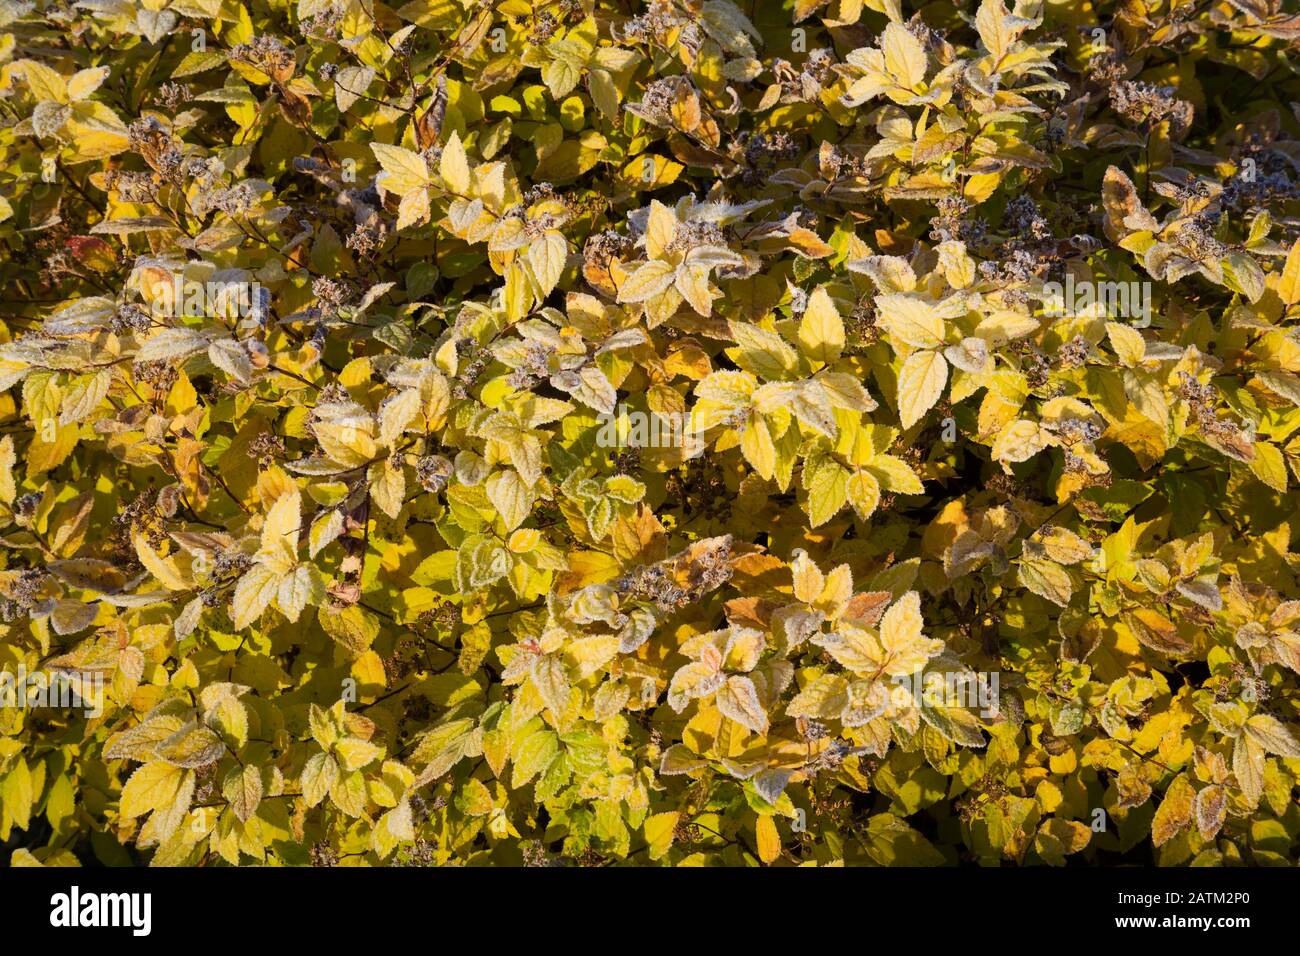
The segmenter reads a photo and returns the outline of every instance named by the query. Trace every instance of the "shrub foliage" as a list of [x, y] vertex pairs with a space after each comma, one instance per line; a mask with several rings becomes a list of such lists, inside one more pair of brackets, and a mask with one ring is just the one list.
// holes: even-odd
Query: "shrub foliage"
[[[0, 709], [0, 833], [17, 865], [378, 864], [1288, 864], [1296, 861], [1300, 630], [1295, 487], [1300, 468], [1299, 20], [1275, 0], [941, 1], [906, 10], [898, 0], [415, 0], [6, 0], [0, 8], [0, 433], [0, 663], [30, 696]], [[54, 699], [71, 682], [83, 707]]]

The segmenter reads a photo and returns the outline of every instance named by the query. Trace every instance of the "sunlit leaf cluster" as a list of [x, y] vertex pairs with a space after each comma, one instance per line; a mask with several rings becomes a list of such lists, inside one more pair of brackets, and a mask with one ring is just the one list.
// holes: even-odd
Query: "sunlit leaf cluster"
[[1295, 865], [1300, 848], [1300, 510], [1300, 19], [1279, 0], [955, 0], [412, 0], [2, 0], [0, 36], [0, 672], [47, 688], [0, 698], [0, 837], [11, 865]]

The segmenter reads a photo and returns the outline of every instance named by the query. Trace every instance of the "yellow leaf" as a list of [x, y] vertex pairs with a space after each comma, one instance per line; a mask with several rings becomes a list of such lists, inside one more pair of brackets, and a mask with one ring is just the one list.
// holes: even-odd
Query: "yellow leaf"
[[1265, 484], [1277, 491], [1285, 493], [1288, 485], [1288, 476], [1284, 456], [1276, 446], [1264, 442], [1260, 442], [1254, 445], [1255, 454], [1249, 464], [1252, 473]]
[[372, 763], [382, 755], [383, 749], [368, 741], [355, 737], [348, 737], [335, 744], [334, 751], [344, 771], [360, 770]]
[[791, 700], [786, 709], [787, 715], [791, 717], [802, 716], [823, 719], [835, 719], [840, 717], [849, 705], [848, 690], [848, 681], [838, 674], [825, 674], [813, 681]]
[[926, 71], [926, 55], [919, 41], [901, 24], [892, 22], [886, 26], [881, 43], [886, 69], [900, 86], [910, 89], [914, 88], [924, 80]]
[[876, 296], [875, 301], [878, 311], [878, 321], [886, 330], [890, 336], [914, 348], [923, 349], [937, 348], [943, 344], [945, 333], [943, 320], [931, 303], [916, 295], [905, 293], [888, 293]]
[[21, 72], [33, 95], [40, 100], [52, 100], [64, 104], [68, 99], [66, 83], [61, 75], [49, 67], [35, 60], [19, 60], [12, 64], [13, 68]]
[[898, 378], [898, 402], [901, 422], [904, 428], [911, 428], [940, 398], [947, 380], [947, 362], [938, 351], [921, 351], [912, 354], [904, 363]]
[[850, 473], [835, 461], [824, 460], [813, 468], [806, 462], [804, 468], [804, 482], [808, 492], [808, 512], [812, 527], [817, 527], [833, 518], [847, 501], [847, 480]]
[[376, 178], [376, 184], [383, 190], [399, 196], [405, 196], [418, 190], [423, 190], [430, 182], [425, 162], [418, 154], [402, 147], [379, 143], [371, 143], [371, 149], [381, 165], [383, 171]]
[[978, 11], [975, 21], [980, 38], [986, 48], [996, 61], [1000, 61], [1009, 48], [1013, 38], [1005, 23], [1007, 13], [1002, 0], [984, 0]]
[[768, 426], [761, 416], [755, 415], [750, 420], [743, 431], [741, 439], [741, 450], [745, 458], [758, 474], [765, 479], [769, 480], [774, 476], [776, 467], [776, 450]]
[[810, 559], [806, 552], [799, 549], [791, 563], [794, 593], [795, 599], [806, 604], [813, 604], [818, 600], [825, 586], [825, 578], [815, 562]]
[[249, 569], [240, 579], [236, 586], [232, 600], [231, 615], [236, 630], [241, 630], [260, 617], [265, 609], [277, 595], [280, 576], [265, 566], [258, 564]]
[[829, 364], [839, 358], [845, 344], [845, 330], [842, 318], [824, 287], [819, 287], [810, 296], [799, 327], [798, 340], [805, 353], [812, 358]]
[[765, 733], [769, 723], [769, 718], [758, 697], [755, 685], [749, 677], [737, 675], [729, 676], [717, 692], [715, 702], [718, 709], [723, 715], [759, 734]]
[[74, 74], [67, 84], [67, 98], [73, 102], [84, 99], [100, 87], [111, 71], [108, 65], [94, 68], [83, 69]]
[[175, 556], [163, 557], [157, 554], [139, 532], [132, 535], [133, 545], [142, 565], [168, 590], [177, 591], [187, 590], [192, 586], [178, 566]]
[[302, 520], [301, 515], [301, 495], [295, 485], [291, 490], [279, 496], [268, 511], [261, 535], [261, 551], [268, 555], [278, 556], [283, 555], [291, 562], [296, 559]]
[[1028, 460], [1051, 443], [1051, 435], [1039, 423], [1022, 419], [1016, 419], [1004, 426], [992, 445], [992, 456], [1000, 462], [1010, 463]]
[[39, 429], [27, 448], [25, 459], [26, 471], [29, 479], [57, 467], [66, 460], [78, 443], [81, 429], [77, 424], [59, 425], [52, 436], [47, 436], [45, 429]]
[[1135, 367], [1140, 365], [1145, 358], [1146, 344], [1141, 334], [1135, 329], [1130, 326], [1115, 322], [1107, 322], [1106, 326], [1108, 337], [1122, 363], [1128, 367]]
[[403, 432], [415, 419], [420, 412], [422, 403], [419, 389], [405, 389], [398, 392], [381, 406], [379, 418], [379, 443], [387, 448], [394, 448], [397, 440]]
[[1157, 847], [1161, 846], [1192, 822], [1194, 799], [1197, 791], [1188, 783], [1186, 776], [1178, 776], [1169, 787], [1161, 803], [1154, 814], [1152, 825], [1152, 842]]
[[300, 785], [303, 796], [310, 808], [320, 803], [338, 780], [340, 775], [338, 764], [330, 754], [318, 753], [307, 760], [302, 773]]
[[0, 500], [10, 505], [14, 501], [17, 493], [15, 479], [13, 473], [13, 467], [17, 460], [12, 435], [5, 435], [0, 441]]
[[568, 252], [567, 243], [559, 233], [552, 232], [547, 234], [539, 241], [532, 242], [528, 250], [528, 260], [541, 292], [543, 298], [549, 295], [559, 281], [566, 263]]
[[152, 811], [164, 809], [172, 804], [181, 793], [185, 778], [194, 776], [191, 771], [159, 761], [152, 761], [137, 768], [123, 787], [119, 805], [119, 812], [124, 819], [132, 819]]
[[652, 200], [646, 228], [646, 253], [648, 258], [652, 260], [660, 259], [674, 236], [677, 224], [677, 216], [666, 206], [657, 200]]
[[623, 303], [643, 302], [663, 292], [673, 284], [676, 268], [668, 263], [656, 260], [645, 263], [628, 276], [618, 291], [618, 302]]
[[19, 753], [13, 766], [0, 784], [0, 805], [3, 809], [3, 818], [0, 824], [7, 833], [11, 823], [21, 830], [25, 830], [28, 826], [36, 794], [31, 772], [24, 758]]
[[162, 760], [173, 766], [195, 769], [216, 762], [225, 752], [226, 748], [220, 737], [211, 729], [192, 720], [161, 742], [156, 749], [156, 755]]
[[799, 366], [799, 355], [776, 333], [752, 324], [731, 322], [730, 329], [739, 346], [735, 360], [742, 368], [770, 381], [788, 379]]
[[458, 134], [454, 131], [443, 149], [439, 164], [439, 172], [451, 192], [464, 196], [469, 193], [471, 185], [471, 174], [466, 152]]
[[429, 212], [429, 201], [427, 192], [422, 189], [418, 189], [403, 196], [399, 204], [399, 211], [396, 228], [400, 230], [412, 225], [423, 223], [427, 219]]
[[279, 581], [276, 597], [276, 604], [290, 622], [296, 622], [304, 608], [310, 604], [318, 604], [324, 599], [325, 589], [319, 572], [313, 565], [305, 564], [297, 567]]
[[374, 650], [369, 650], [362, 653], [352, 664], [350, 669], [353, 677], [357, 680], [360, 687], [374, 692], [387, 686], [387, 678], [382, 659]]
[[865, 521], [872, 515], [878, 506], [881, 495], [880, 484], [871, 472], [864, 470], [859, 470], [849, 477], [847, 487], [848, 498], [851, 505], [860, 518]]
[[1292, 305], [1300, 301], [1300, 238], [1291, 247], [1280, 276], [1278, 286], [1278, 293], [1283, 302], [1288, 305]]
[[527, 518], [532, 506], [531, 494], [517, 472], [511, 469], [506, 469], [495, 474], [488, 479], [485, 490], [489, 499], [497, 510], [506, 527], [507, 532], [513, 531]]
[[691, 266], [687, 265], [678, 269], [675, 276], [675, 288], [697, 313], [703, 316], [709, 316], [712, 312], [713, 297], [710, 285], [708, 268], [701, 266]]
[[756, 826], [757, 848], [760, 859], [765, 863], [771, 863], [780, 856], [782, 848], [780, 838], [775, 824], [771, 815], [759, 815]]
[[535, 657], [530, 670], [530, 677], [542, 700], [555, 718], [559, 718], [567, 709], [570, 692], [570, 682], [562, 662], [557, 655], [548, 654]]
[[223, 793], [230, 805], [232, 811], [241, 822], [246, 823], [252, 818], [263, 797], [263, 783], [260, 769], [250, 764], [240, 768], [233, 768], [223, 783]]
[[908, 591], [886, 611], [881, 622], [880, 642], [887, 655], [883, 674], [890, 677], [910, 675], [921, 668], [928, 659], [943, 649], [943, 642], [926, 638], [922, 635], [923, 619], [920, 609], [920, 594], [915, 591]]
[[1068, 572], [1059, 565], [1051, 561], [1028, 559], [1023, 559], [1018, 570], [1018, 581], [1032, 592], [1062, 607], [1069, 605], [1073, 590], [1073, 583]]
[[393, 456], [374, 463], [367, 471], [371, 497], [383, 512], [391, 518], [396, 518], [403, 507], [406, 487], [405, 473], [400, 456]]
[[680, 815], [679, 811], [670, 811], [652, 815], [645, 820], [644, 827], [645, 838], [648, 848], [648, 857], [652, 860], [657, 860], [663, 857], [671, 847]]
[[633, 157], [623, 168], [620, 173], [621, 180], [626, 185], [639, 190], [646, 190], [662, 187], [675, 182], [685, 167], [681, 164], [665, 157], [647, 153]]
[[1037, 539], [1052, 560], [1067, 565], [1076, 564], [1092, 556], [1094, 548], [1087, 541], [1069, 530], [1059, 526], [1053, 526], [1040, 530]]
[[373, 435], [373, 420], [368, 416], [350, 416], [344, 419], [317, 422], [312, 427], [312, 431], [325, 453], [335, 462], [348, 467], [353, 467], [367, 463], [375, 457], [378, 447]]
[[920, 478], [907, 462], [895, 456], [884, 454], [875, 454], [864, 466], [878, 481], [883, 491], [905, 494], [924, 494], [924, 487]]

